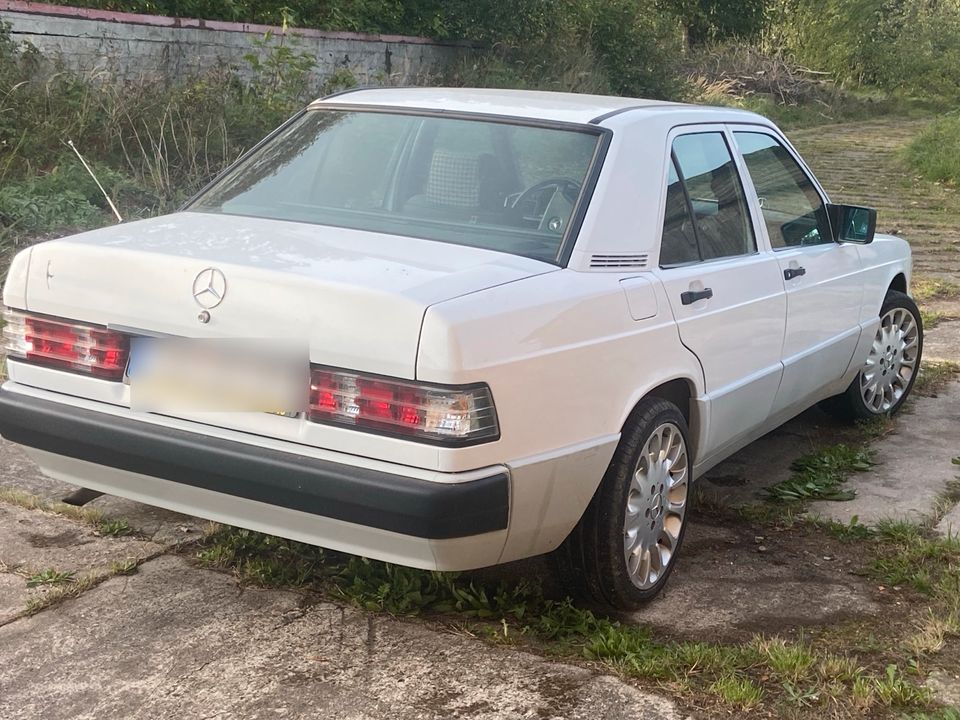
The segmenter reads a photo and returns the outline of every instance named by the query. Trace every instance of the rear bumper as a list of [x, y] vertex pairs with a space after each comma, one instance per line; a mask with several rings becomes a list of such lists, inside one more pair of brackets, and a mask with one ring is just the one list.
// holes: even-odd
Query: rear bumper
[[[391, 533], [428, 542], [502, 534], [509, 527], [510, 475], [503, 466], [463, 481], [452, 475], [443, 483], [405, 475], [403, 466], [396, 466], [396, 472], [361, 467], [166, 426], [4, 388], [0, 389], [0, 436], [31, 449], [44, 471], [72, 482], [154, 504], [290, 536], [280, 525], [309, 525], [309, 515], [332, 530], [295, 538], [333, 547], [345, 545], [326, 536], [347, 525], [375, 529], [386, 543]], [[237, 511], [217, 514], [218, 505], [244, 508], [240, 517]], [[359, 553], [366, 549], [351, 542], [340, 548]], [[426, 559], [414, 564], [435, 566]], [[278, 513], [275, 508], [290, 511], [296, 515]]]

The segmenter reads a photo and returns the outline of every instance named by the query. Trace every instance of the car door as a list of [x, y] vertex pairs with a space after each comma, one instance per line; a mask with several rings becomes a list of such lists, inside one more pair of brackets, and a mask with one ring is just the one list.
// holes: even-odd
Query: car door
[[863, 290], [861, 258], [857, 246], [834, 243], [830, 229], [825, 197], [788, 145], [773, 133], [759, 128], [733, 127], [733, 135], [760, 206], [764, 229], [780, 267], [787, 300], [787, 318], [782, 357], [785, 372], [773, 408], [774, 413], [803, 407], [822, 397], [823, 389], [843, 376], [851, 360], [860, 334], [859, 319]]
[[698, 451], [702, 460], [750, 433], [768, 419], [782, 374], [780, 358], [785, 326], [786, 304], [778, 260], [768, 252], [759, 251], [742, 182], [731, 151], [730, 139], [721, 126], [702, 126], [675, 131], [671, 138], [671, 157], [658, 273], [667, 293], [683, 344], [698, 357], [704, 372], [709, 412], [706, 446]]

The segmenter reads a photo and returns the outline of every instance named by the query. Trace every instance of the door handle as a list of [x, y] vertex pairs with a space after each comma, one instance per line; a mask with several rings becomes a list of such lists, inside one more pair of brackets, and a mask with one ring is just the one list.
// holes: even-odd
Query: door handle
[[681, 294], [681, 301], [683, 305], [689, 305], [703, 299], [709, 299], [713, 297], [713, 292], [711, 288], [706, 288], [699, 291], [686, 291]]
[[783, 271], [784, 277], [787, 280], [791, 280], [797, 277], [802, 276], [806, 274], [806, 270], [803, 266], [795, 268], [788, 268]]

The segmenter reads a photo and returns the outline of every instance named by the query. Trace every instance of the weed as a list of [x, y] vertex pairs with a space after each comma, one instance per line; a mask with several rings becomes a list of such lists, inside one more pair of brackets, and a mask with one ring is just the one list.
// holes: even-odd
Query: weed
[[28, 599], [25, 611], [27, 615], [33, 615], [44, 609], [51, 607], [69, 598], [78, 596], [108, 577], [104, 576], [85, 575], [68, 584], [62, 584], [41, 595], [34, 596]]
[[134, 532], [128, 521], [121, 519], [105, 520], [97, 524], [97, 532], [103, 536], [118, 537], [129, 535]]
[[859, 522], [859, 516], [854, 515], [847, 524], [831, 520], [827, 520], [818, 518], [810, 521], [815, 527], [840, 540], [849, 541], [858, 541], [868, 539], [874, 537], [876, 533], [872, 528]]
[[73, 581], [75, 572], [68, 572], [60, 571], [53, 569], [45, 569], [30, 575], [27, 579], [27, 587], [32, 588], [40, 586], [53, 585], [57, 585]]
[[222, 527], [214, 530], [207, 538], [206, 546], [197, 554], [202, 564], [213, 567], [232, 568], [242, 581], [263, 587], [302, 586], [319, 577], [324, 565], [324, 552], [321, 548], [247, 530], [227, 527]]
[[938, 361], [922, 361], [920, 368], [913, 390], [917, 395], [934, 395], [948, 383], [960, 374], [960, 363], [946, 360]]
[[770, 639], [758, 638], [755, 642], [756, 648], [761, 657], [765, 659], [767, 665], [779, 676], [786, 681], [796, 683], [801, 679], [808, 676], [810, 668], [815, 664], [816, 658], [805, 645], [798, 643], [788, 643], [784, 640], [779, 638]]
[[920, 278], [914, 277], [911, 288], [913, 297], [916, 302], [921, 303], [935, 299], [942, 299], [949, 298], [960, 295], [960, 286], [953, 282], [939, 278], [929, 277]]
[[837, 500], [851, 500], [856, 494], [852, 491], [841, 490], [840, 486], [851, 473], [869, 470], [872, 465], [871, 455], [869, 451], [849, 447], [843, 444], [837, 444], [803, 456], [794, 461], [791, 467], [793, 473], [789, 479], [767, 488], [766, 492], [770, 500], [788, 503], [798, 503], [816, 499]]
[[709, 690], [720, 697], [724, 702], [744, 710], [748, 710], [761, 702], [764, 693], [762, 689], [747, 677], [731, 673], [722, 677], [715, 681], [709, 686]]
[[886, 706], [906, 706], [925, 703], [930, 700], [930, 692], [906, 680], [898, 667], [893, 664], [886, 665], [884, 677], [874, 679], [876, 695], [880, 703]]
[[121, 561], [113, 561], [110, 566], [110, 571], [112, 575], [116, 575], [125, 576], [135, 574], [141, 562], [141, 559], [132, 557]]
[[944, 319], [945, 315], [943, 312], [921, 309], [920, 314], [921, 322], [924, 330], [929, 330], [934, 328]]

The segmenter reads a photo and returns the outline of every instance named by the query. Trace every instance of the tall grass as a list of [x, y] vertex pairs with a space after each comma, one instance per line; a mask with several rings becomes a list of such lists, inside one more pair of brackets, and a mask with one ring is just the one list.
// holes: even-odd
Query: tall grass
[[960, 114], [955, 113], [941, 118], [922, 131], [906, 148], [906, 156], [909, 163], [926, 179], [953, 184], [960, 184]]

